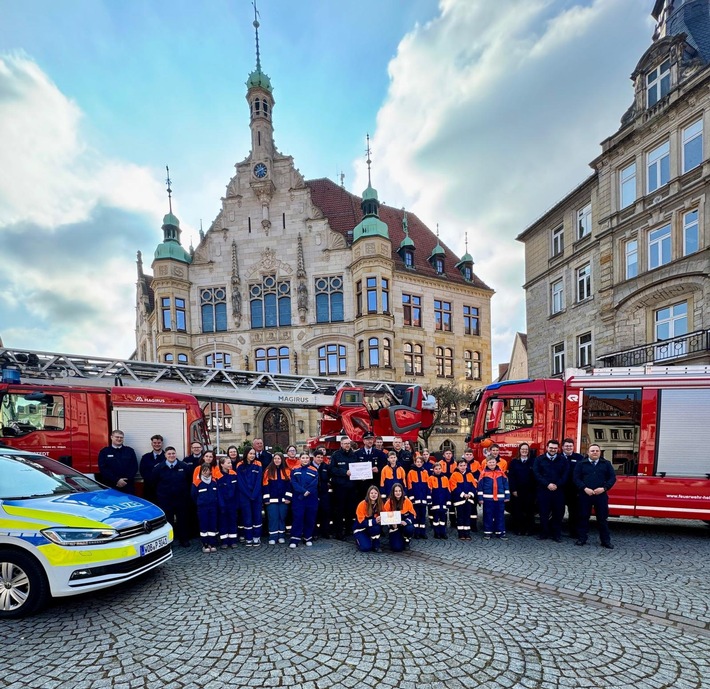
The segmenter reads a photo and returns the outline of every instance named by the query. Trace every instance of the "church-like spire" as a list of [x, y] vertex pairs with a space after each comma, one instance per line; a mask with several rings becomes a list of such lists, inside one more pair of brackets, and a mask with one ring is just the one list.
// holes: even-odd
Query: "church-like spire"
[[168, 197], [169, 211], [163, 218], [162, 230], [164, 234], [162, 243], [158, 245], [154, 255], [155, 259], [169, 258], [181, 261], [187, 263], [191, 263], [192, 259], [191, 255], [181, 246], [180, 239], [181, 230], [178, 218], [173, 214], [172, 205], [172, 181], [170, 177], [169, 167], [166, 164], [166, 185]]
[[389, 239], [389, 233], [387, 225], [379, 217], [379, 203], [377, 191], [372, 187], [371, 180], [371, 153], [369, 133], [367, 135], [366, 161], [368, 170], [368, 185], [363, 193], [361, 207], [364, 216], [362, 221], [353, 229], [353, 243], [362, 237], [377, 235]]
[[258, 19], [259, 14], [255, 0], [252, 2], [254, 9], [254, 19], [253, 24], [255, 31], [256, 61], [256, 68], [249, 76], [246, 84], [249, 89], [260, 87], [270, 93], [272, 92], [272, 86], [269, 78], [262, 70], [261, 65], [260, 54], [259, 31], [260, 23]]

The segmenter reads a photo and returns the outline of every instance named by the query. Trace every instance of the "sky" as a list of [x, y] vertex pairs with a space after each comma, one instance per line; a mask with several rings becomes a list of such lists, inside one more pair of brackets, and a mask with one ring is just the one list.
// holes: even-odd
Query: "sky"
[[[492, 304], [493, 366], [508, 360], [516, 331], [525, 331], [524, 246], [514, 238], [591, 173], [588, 163], [600, 153], [600, 142], [615, 132], [634, 95], [630, 75], [652, 39], [651, 0], [259, 0], [262, 67], [273, 83], [275, 140], [307, 179], [343, 175], [346, 188], [359, 195], [366, 186], [365, 135], [371, 134], [373, 184], [383, 202], [416, 213], [458, 255], [463, 255], [465, 235], [477, 275], [496, 291]], [[208, 229], [236, 165], [248, 155], [250, 145], [245, 80], [255, 64], [253, 10], [250, 0], [64, 0], [0, 0], [0, 337], [8, 347], [127, 358], [134, 351], [136, 252], [142, 250], [147, 269], [162, 235], [161, 222], [167, 208], [165, 165], [170, 165], [174, 211], [181, 220], [183, 244], [197, 243], [200, 222]]]

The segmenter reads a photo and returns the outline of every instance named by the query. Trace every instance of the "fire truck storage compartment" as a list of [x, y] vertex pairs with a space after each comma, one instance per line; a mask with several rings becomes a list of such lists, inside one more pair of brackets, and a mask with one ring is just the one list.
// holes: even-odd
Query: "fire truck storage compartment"
[[661, 391], [658, 436], [657, 474], [664, 472], [669, 476], [688, 477], [705, 477], [710, 471], [710, 389], [668, 389]]
[[125, 437], [125, 445], [132, 447], [135, 451], [138, 458], [143, 454], [151, 450], [150, 437], [158, 433], [164, 437], [164, 447], [171, 446], [175, 447], [179, 460], [186, 456], [186, 415], [184, 410], [168, 409], [164, 410], [133, 408], [113, 408], [113, 427], [124, 431]]

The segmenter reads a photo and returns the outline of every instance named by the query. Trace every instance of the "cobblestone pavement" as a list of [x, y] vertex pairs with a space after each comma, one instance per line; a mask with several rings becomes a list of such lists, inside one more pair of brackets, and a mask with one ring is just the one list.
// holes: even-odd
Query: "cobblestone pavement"
[[79, 689], [290, 687], [297, 689], [340, 687], [422, 688], [502, 687], [684, 689], [710, 687], [710, 528], [698, 522], [613, 521], [613, 552], [591, 544], [575, 548], [570, 538], [561, 544], [516, 536], [505, 542], [413, 541], [411, 552], [358, 554], [353, 544], [327, 540], [293, 551], [279, 545], [202, 555], [196, 544], [188, 549], [176, 548], [174, 559], [159, 571], [113, 590], [53, 602], [48, 609], [30, 619], [0, 623], [4, 641], [0, 667], [0, 684], [4, 689], [69, 687]]

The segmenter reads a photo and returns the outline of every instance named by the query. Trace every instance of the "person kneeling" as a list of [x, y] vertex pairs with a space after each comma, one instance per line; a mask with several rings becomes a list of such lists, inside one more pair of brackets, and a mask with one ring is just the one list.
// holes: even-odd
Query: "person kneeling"
[[358, 549], [362, 552], [380, 552], [381, 521], [380, 514], [382, 510], [382, 501], [379, 489], [375, 486], [370, 486], [367, 491], [365, 500], [361, 501], [358, 506], [356, 512], [356, 520], [353, 533]]
[[401, 523], [389, 526], [389, 542], [391, 550], [395, 552], [399, 552], [404, 550], [409, 547], [409, 542], [414, 532], [415, 509], [410, 499], [405, 496], [403, 486], [399, 483], [395, 483], [392, 488], [389, 497], [385, 503], [383, 510], [385, 512], [399, 512], [401, 516]]

